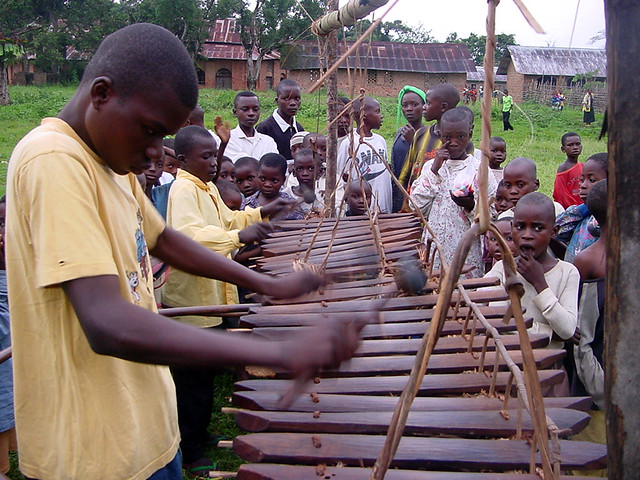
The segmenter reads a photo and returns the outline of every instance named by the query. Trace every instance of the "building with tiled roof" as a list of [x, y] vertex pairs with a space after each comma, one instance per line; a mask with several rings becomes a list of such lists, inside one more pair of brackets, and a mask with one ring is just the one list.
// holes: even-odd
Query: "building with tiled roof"
[[[411, 85], [425, 89], [437, 83], [451, 83], [462, 90], [466, 81], [467, 73], [476, 71], [470, 52], [466, 44], [457, 43], [443, 44], [432, 43], [416, 44], [389, 42], [373, 42], [363, 44], [338, 68], [338, 89], [350, 95], [352, 86], [356, 95], [362, 86], [371, 94], [389, 96], [395, 95], [405, 85]], [[324, 64], [325, 57], [317, 42], [302, 42], [281, 51], [281, 69], [288, 71], [288, 77], [296, 81], [304, 88], [311, 86], [320, 76], [321, 59]], [[338, 51], [338, 58], [351, 46], [351, 42], [339, 42]]]
[[[242, 90], [246, 89], [247, 81], [247, 56], [246, 51], [242, 44], [239, 28], [241, 28], [233, 18], [216, 20], [209, 30], [209, 38], [202, 44], [200, 53], [206, 60], [201, 61], [198, 74], [201, 85], [209, 88]], [[257, 90], [265, 90], [273, 88], [280, 79], [280, 53], [273, 51], [263, 57], [260, 73], [257, 84]], [[257, 59], [257, 53], [253, 52], [253, 58]]]
[[[597, 82], [605, 82], [607, 73], [607, 66], [606, 51], [601, 49], [565, 48], [528, 46], [517, 46], [509, 45], [504, 55], [497, 70], [497, 75], [507, 75], [507, 87], [516, 102], [531, 98], [535, 91], [547, 86], [547, 90], [565, 88], [565, 94], [569, 87], [575, 87], [572, 81], [576, 75], [592, 75], [592, 79]], [[577, 95], [575, 103], [579, 104], [582, 95]]]

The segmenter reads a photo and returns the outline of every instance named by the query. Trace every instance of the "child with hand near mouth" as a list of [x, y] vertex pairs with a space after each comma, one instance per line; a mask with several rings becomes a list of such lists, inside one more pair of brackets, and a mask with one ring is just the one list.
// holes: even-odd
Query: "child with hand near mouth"
[[[577, 306], [579, 279], [578, 270], [571, 264], [555, 258], [548, 252], [549, 242], [556, 234], [554, 205], [550, 198], [539, 192], [532, 192], [522, 197], [516, 205], [511, 230], [513, 241], [519, 255], [516, 260], [518, 276], [524, 287], [525, 292], [522, 298], [522, 306], [533, 319], [533, 326], [528, 330], [532, 333], [543, 333], [548, 335], [550, 340], [549, 348], [562, 348], [564, 341], [577, 339]], [[498, 278], [503, 286], [505, 282], [503, 261], [499, 261], [486, 276]]]

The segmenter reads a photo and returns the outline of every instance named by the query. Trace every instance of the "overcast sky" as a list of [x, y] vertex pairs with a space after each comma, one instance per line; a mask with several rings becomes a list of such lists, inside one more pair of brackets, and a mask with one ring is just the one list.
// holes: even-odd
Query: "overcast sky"
[[[516, 34], [517, 44], [529, 46], [546, 46], [569, 47], [577, 5], [579, 4], [578, 15], [571, 47], [594, 48], [604, 48], [605, 43], [604, 39], [591, 44], [589, 39], [605, 29], [604, 8], [604, 0], [524, 0], [525, 4], [547, 33], [543, 35], [535, 33], [526, 21], [512, 0], [501, 0], [497, 10], [496, 33]], [[444, 41], [450, 32], [457, 32], [460, 37], [467, 37], [471, 32], [482, 35], [487, 33], [485, 27], [487, 4], [485, 0], [401, 0], [387, 16], [384, 21], [399, 19], [408, 25], [415, 26], [421, 23], [440, 42]], [[376, 11], [376, 18], [389, 6], [384, 6]], [[346, 0], [340, 0], [340, 5], [346, 4]]]

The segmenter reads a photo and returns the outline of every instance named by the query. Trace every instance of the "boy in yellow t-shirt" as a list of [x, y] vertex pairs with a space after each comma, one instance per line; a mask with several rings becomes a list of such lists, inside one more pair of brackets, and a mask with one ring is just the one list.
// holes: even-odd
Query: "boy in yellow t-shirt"
[[255, 273], [166, 227], [132, 174], [139, 174], [163, 153], [163, 136], [176, 133], [197, 103], [198, 85], [192, 60], [181, 42], [170, 32], [155, 25], [139, 24], [126, 27], [105, 38], [88, 64], [78, 89], [56, 118], [48, 118], [18, 143], [10, 159], [7, 176], [7, 271], [12, 320], [16, 426], [22, 474], [29, 478], [50, 479], [126, 478], [144, 480], [161, 471], [164, 479], [181, 479], [181, 471], [174, 387], [168, 369], [161, 365], [204, 366], [244, 364], [279, 365], [307, 378], [320, 367], [334, 365], [351, 356], [357, 345], [357, 326], [345, 324], [315, 331], [295, 341], [267, 342], [196, 329], [156, 314], [149, 253], [183, 271], [231, 282], [274, 296], [296, 296], [317, 286], [320, 280], [308, 273], [277, 279]]
[[[167, 224], [207, 248], [228, 257], [243, 245], [260, 241], [272, 230], [269, 224], [260, 222], [263, 216], [270, 216], [290, 207], [288, 202], [280, 197], [261, 208], [233, 212], [225, 205], [216, 186], [212, 181], [216, 177], [218, 166], [216, 141], [207, 129], [192, 125], [181, 129], [175, 137], [175, 152], [182, 167], [179, 171], [170, 191], [167, 213]], [[184, 468], [190, 473], [208, 476], [206, 470], [217, 470], [204, 455], [204, 447], [208, 441], [207, 428], [211, 420], [215, 370], [211, 368], [173, 368], [172, 372], [177, 392], [178, 419], [181, 435], [181, 447]], [[183, 307], [207, 305], [238, 304], [237, 286], [217, 280], [205, 278], [175, 269], [170, 274], [163, 291], [163, 304], [172, 307]], [[190, 315], [175, 318], [181, 321], [203, 328], [219, 326], [223, 320], [219, 317]]]

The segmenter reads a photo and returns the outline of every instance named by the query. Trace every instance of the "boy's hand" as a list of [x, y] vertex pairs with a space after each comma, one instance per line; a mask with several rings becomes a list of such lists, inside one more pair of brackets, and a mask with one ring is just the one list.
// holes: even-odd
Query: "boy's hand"
[[474, 197], [473, 192], [470, 192], [465, 195], [461, 196], [457, 196], [450, 192], [451, 197], [454, 203], [459, 206], [464, 208], [466, 211], [471, 212], [475, 206], [475, 201]]
[[261, 213], [263, 217], [268, 217], [272, 218], [279, 214], [285, 215], [287, 213], [296, 206], [296, 200], [288, 200], [280, 197], [266, 205], [261, 207]]
[[303, 333], [297, 335], [290, 340], [283, 342], [282, 347], [283, 367], [289, 370], [294, 376], [294, 383], [281, 399], [279, 403], [280, 408], [285, 409], [302, 393], [305, 383], [312, 378], [322, 369], [337, 368], [342, 361], [350, 359], [354, 354], [359, 345], [359, 333], [365, 324], [357, 321], [328, 321], [320, 327], [308, 329]]
[[256, 243], [267, 237], [268, 234], [273, 231], [273, 226], [267, 223], [262, 222], [258, 222], [240, 231], [238, 235], [240, 242], [244, 244]]
[[324, 277], [309, 271], [301, 271], [282, 277], [267, 277], [267, 281], [264, 286], [263, 293], [277, 299], [284, 299], [295, 298], [316, 290], [325, 283]]
[[406, 142], [411, 143], [416, 132], [414, 128], [409, 124], [408, 124], [403, 127], [401, 131], [401, 135], [404, 139]]
[[227, 144], [230, 138], [230, 126], [228, 121], [223, 122], [221, 116], [216, 116], [214, 119], [214, 130], [220, 139], [222, 144]]
[[544, 271], [542, 264], [528, 254], [521, 254], [516, 260], [517, 271], [523, 276], [525, 280], [532, 284], [538, 293], [539, 293], [549, 287], [544, 277]]
[[438, 174], [438, 173], [444, 162], [450, 158], [448, 149], [449, 141], [443, 143], [440, 149], [438, 149], [432, 163], [431, 170], [434, 174]]
[[567, 339], [566, 340], [559, 337], [555, 331], [553, 332], [552, 336], [552, 340], [558, 341], [567, 342], [573, 345], [579, 345], [581, 337], [580, 329], [577, 326], [576, 329], [572, 337], [571, 337]]

